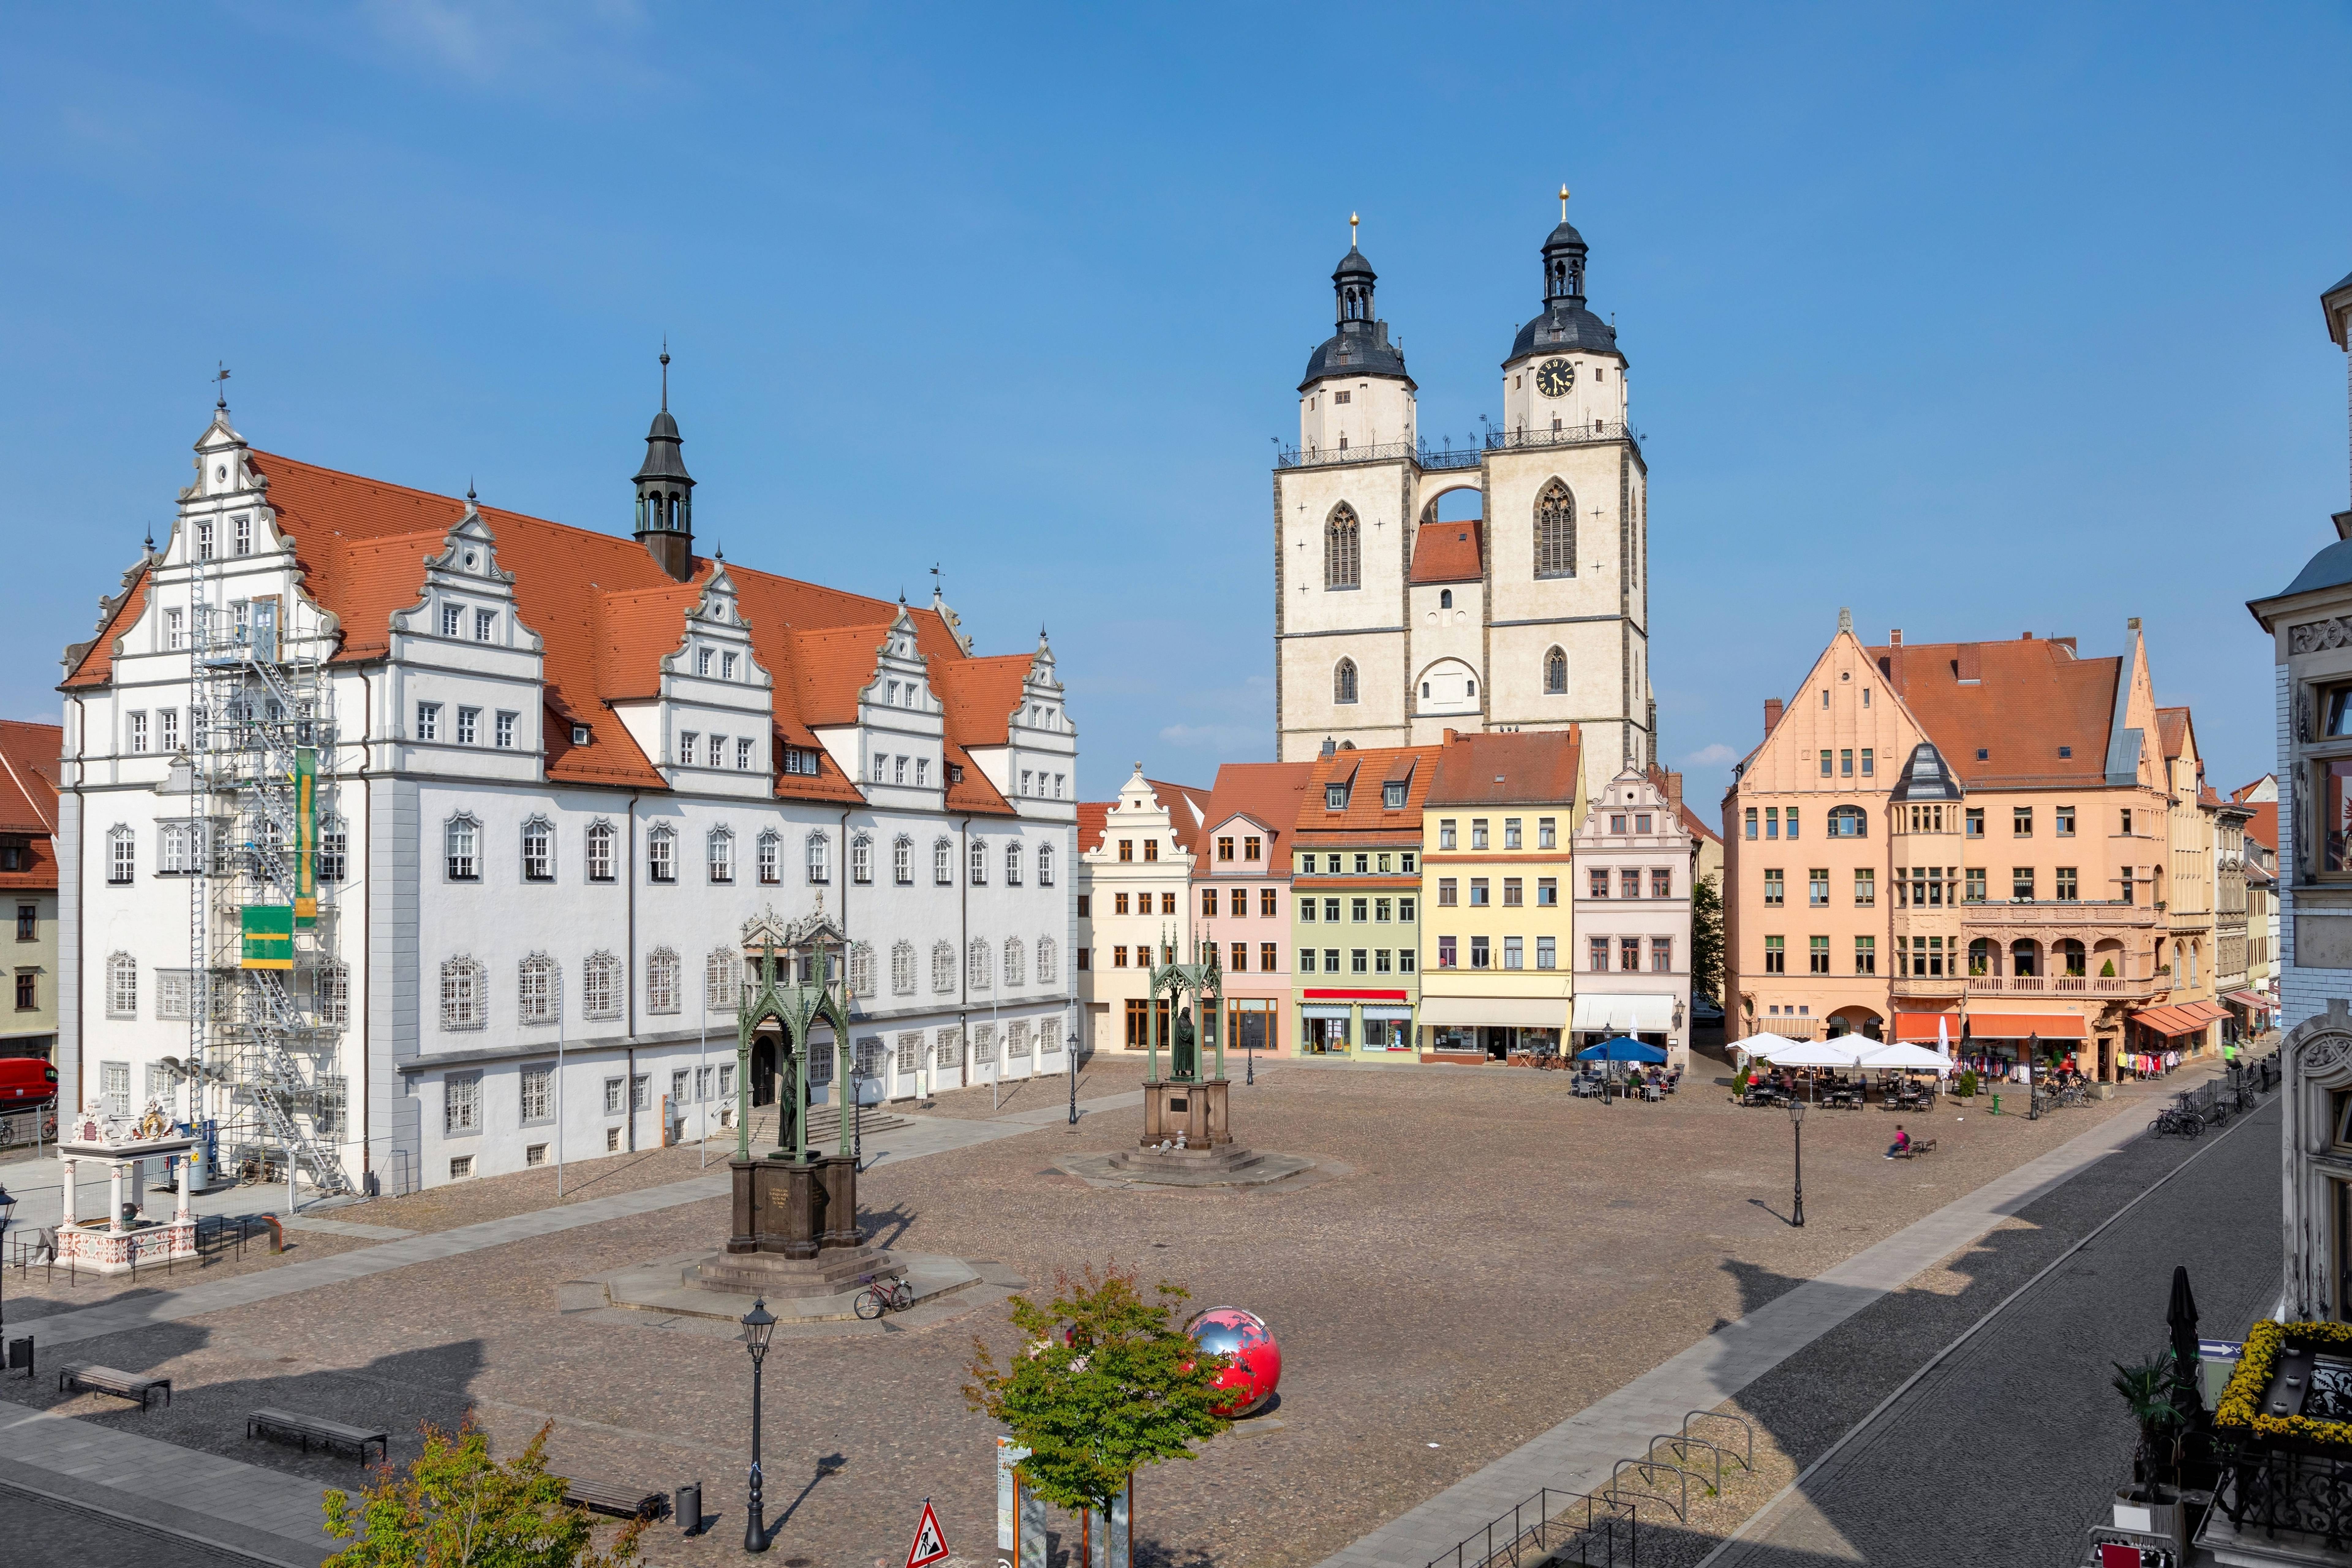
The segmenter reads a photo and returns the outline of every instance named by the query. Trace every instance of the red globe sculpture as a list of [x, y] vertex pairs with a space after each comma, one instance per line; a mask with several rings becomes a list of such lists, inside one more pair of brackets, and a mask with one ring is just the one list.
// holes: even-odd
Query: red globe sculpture
[[1233, 1396], [1218, 1407], [1219, 1414], [1234, 1419], [1257, 1412], [1275, 1396], [1281, 1373], [1281, 1353], [1267, 1324], [1254, 1313], [1237, 1307], [1219, 1306], [1197, 1313], [1185, 1327], [1202, 1350], [1226, 1356], [1228, 1363], [1218, 1376], [1215, 1386], [1234, 1390]]

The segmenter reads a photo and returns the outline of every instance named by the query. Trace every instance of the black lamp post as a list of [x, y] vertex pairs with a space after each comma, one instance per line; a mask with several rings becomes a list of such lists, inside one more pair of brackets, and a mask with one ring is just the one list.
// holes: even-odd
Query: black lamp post
[[749, 1506], [743, 1550], [751, 1554], [766, 1552], [771, 1541], [764, 1522], [761, 1453], [761, 1368], [771, 1335], [777, 1320], [765, 1310], [763, 1297], [755, 1300], [753, 1310], [740, 1321], [743, 1326], [742, 1341], [751, 1353], [754, 1371], [752, 1392], [751, 1458], [749, 1475]]
[[1800, 1228], [1805, 1224], [1802, 1202], [1801, 1161], [1801, 1130], [1807, 1108], [1804, 1100], [1792, 1099], [1789, 1110], [1794, 1144], [1794, 1194], [1791, 1224]]
[[[0, 1186], [0, 1238], [5, 1238], [17, 1200], [5, 1190], [5, 1186]], [[5, 1357], [5, 1300], [0, 1300], [0, 1357]], [[0, 1281], [4, 1281], [5, 1269], [0, 1268]], [[37, 1110], [37, 1121], [40, 1112]]]
[[1075, 1127], [1078, 1121], [1076, 1091], [1078, 1073], [1077, 1055], [1078, 1040], [1074, 1037], [1065, 1045], [1068, 1086], [1068, 1125]]

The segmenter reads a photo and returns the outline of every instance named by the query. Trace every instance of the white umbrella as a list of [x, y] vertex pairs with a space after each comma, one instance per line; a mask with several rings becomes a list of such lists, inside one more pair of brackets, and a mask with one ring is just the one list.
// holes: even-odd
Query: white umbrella
[[1949, 1073], [1952, 1066], [1949, 1058], [1918, 1045], [1906, 1043], [1883, 1044], [1862, 1058], [1860, 1065], [1864, 1069], [1929, 1069], [1942, 1075]]
[[[1861, 1047], [1874, 1044], [1860, 1037], [1848, 1036], [1831, 1041], [1788, 1042], [1780, 1046], [1759, 1051], [1758, 1055], [1778, 1067], [1827, 1068], [1851, 1068], [1857, 1065], [1864, 1054]], [[1859, 1041], [1857, 1045], [1845, 1045], [1846, 1040]]]

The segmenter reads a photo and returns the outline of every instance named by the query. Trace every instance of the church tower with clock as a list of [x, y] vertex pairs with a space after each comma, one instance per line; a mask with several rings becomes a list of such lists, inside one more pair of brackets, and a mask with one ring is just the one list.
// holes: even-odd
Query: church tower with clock
[[[1543, 243], [1541, 312], [1519, 327], [1502, 367], [1502, 419], [1476, 447], [1430, 449], [1416, 437], [1415, 385], [1372, 307], [1374, 271], [1353, 245], [1335, 272], [1336, 332], [1313, 354], [1299, 389], [1300, 444], [1279, 454], [1275, 477], [1278, 756], [1310, 759], [1328, 744], [1362, 748], [1436, 742], [1446, 730], [1584, 730], [1589, 785], [1655, 760], [1655, 719], [1648, 673], [1646, 465], [1628, 422], [1627, 365], [1613, 328], [1587, 308], [1585, 240], [1564, 216]], [[1454, 491], [1475, 491], [1443, 509], [1476, 517], [1440, 521], [1440, 500]]]

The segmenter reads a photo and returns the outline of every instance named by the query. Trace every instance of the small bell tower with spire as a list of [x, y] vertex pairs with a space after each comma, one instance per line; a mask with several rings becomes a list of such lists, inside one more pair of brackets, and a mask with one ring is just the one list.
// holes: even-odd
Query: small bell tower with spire
[[634, 480], [636, 493], [635, 536], [667, 574], [678, 582], [688, 581], [693, 574], [691, 491], [695, 483], [683, 464], [679, 429], [667, 406], [667, 369], [670, 360], [665, 342], [661, 354], [661, 405], [649, 428], [646, 456]]

